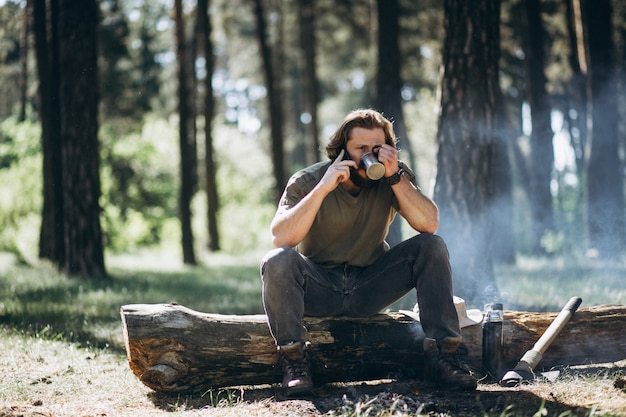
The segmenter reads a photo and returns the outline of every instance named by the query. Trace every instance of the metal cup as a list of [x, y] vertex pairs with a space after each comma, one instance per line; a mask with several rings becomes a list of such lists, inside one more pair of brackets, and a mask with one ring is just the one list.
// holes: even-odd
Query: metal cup
[[381, 179], [384, 175], [385, 171], [384, 165], [378, 161], [378, 158], [376, 154], [372, 152], [368, 152], [363, 154], [361, 158], [361, 162], [364, 168], [369, 179], [373, 180], [377, 180]]

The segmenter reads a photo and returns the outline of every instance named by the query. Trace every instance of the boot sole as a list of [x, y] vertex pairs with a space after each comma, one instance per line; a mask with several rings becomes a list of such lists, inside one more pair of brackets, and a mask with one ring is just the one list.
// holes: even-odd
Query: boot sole
[[300, 397], [304, 397], [312, 395], [312, 391], [313, 387], [295, 387], [293, 388], [283, 388], [284, 395], [289, 398]]

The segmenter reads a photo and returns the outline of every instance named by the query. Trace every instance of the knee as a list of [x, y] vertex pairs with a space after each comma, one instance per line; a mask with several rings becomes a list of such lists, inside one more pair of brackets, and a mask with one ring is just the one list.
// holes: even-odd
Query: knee
[[426, 242], [426, 245], [436, 252], [442, 252], [447, 254], [448, 252], [447, 246], [443, 238], [438, 235], [428, 234], [424, 234], [424, 238]]
[[300, 256], [300, 254], [295, 250], [291, 248], [276, 248], [267, 253], [261, 263], [261, 277], [264, 281], [280, 279], [291, 275], [288, 271], [293, 271], [292, 267]]
[[414, 236], [416, 246], [419, 253], [423, 254], [433, 259], [440, 259], [445, 260], [449, 259], [449, 253], [448, 248], [443, 238], [438, 235], [424, 233]]

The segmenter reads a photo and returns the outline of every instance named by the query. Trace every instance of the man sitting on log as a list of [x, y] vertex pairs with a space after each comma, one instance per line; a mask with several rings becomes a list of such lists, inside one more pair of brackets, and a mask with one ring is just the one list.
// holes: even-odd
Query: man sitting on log
[[[271, 228], [275, 248], [262, 260], [263, 301], [270, 330], [280, 354], [283, 368], [283, 387], [287, 396], [301, 395], [312, 391], [313, 383], [305, 353], [307, 344], [303, 316], [362, 316], [375, 315], [410, 291], [416, 289], [422, 327], [424, 331], [425, 379], [448, 389], [471, 390], [476, 388], [477, 381], [458, 360], [457, 349], [462, 340], [457, 313], [453, 301], [453, 287], [447, 247], [443, 240], [434, 234], [438, 227], [438, 207], [417, 187], [414, 173], [398, 158], [397, 142], [391, 122], [377, 111], [365, 109], [351, 112], [331, 138], [325, 150], [330, 161], [320, 162], [299, 171], [291, 177], [280, 200]], [[385, 240], [396, 213], [400, 214], [419, 234], [391, 248]], [[363, 164], [368, 157], [376, 165], [372, 168]]]

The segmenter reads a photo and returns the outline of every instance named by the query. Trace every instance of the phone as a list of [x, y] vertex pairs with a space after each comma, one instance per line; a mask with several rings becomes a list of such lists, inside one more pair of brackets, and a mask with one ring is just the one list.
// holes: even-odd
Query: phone
[[338, 149], [340, 153], [342, 149], [344, 152], [344, 154], [342, 160], [353, 160], [348, 152], [346, 147], [345, 146]]

